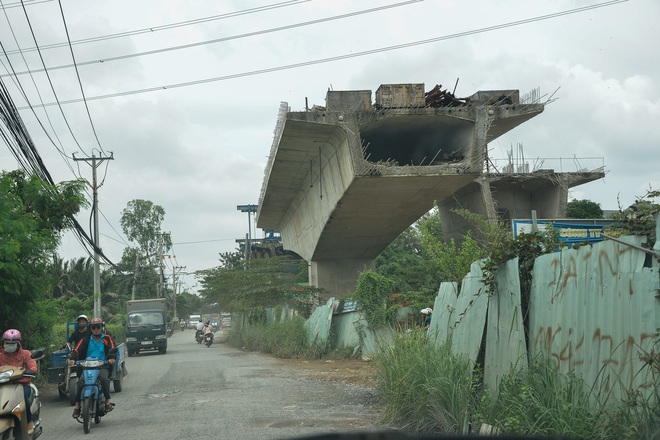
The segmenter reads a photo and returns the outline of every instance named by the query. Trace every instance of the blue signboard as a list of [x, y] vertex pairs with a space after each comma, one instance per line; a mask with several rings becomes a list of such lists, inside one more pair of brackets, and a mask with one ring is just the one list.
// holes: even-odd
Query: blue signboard
[[[603, 240], [602, 233], [609, 229], [614, 220], [591, 220], [565, 219], [549, 220], [537, 220], [537, 227], [540, 232], [551, 226], [559, 231], [559, 239], [568, 247], [577, 244], [586, 242], [595, 243]], [[532, 233], [532, 220], [524, 219], [522, 220], [513, 220], [512, 225], [514, 238], [521, 233]]]

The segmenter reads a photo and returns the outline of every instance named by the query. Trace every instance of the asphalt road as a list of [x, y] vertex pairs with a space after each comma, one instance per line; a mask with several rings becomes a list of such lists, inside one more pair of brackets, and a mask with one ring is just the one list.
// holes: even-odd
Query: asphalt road
[[59, 398], [56, 390], [47, 387], [42, 390], [43, 439], [69, 439], [94, 437], [100, 439], [217, 439], [290, 439], [324, 433], [382, 430], [378, 427], [372, 390], [342, 383], [314, 380], [297, 375], [295, 370], [268, 356], [257, 353], [247, 353], [221, 343], [214, 344], [208, 348], [193, 341], [194, 330], [176, 331], [168, 341], [167, 355], [146, 351], [125, 361], [129, 373], [124, 379], [122, 392], [111, 394], [116, 408], [101, 420], [101, 424], [93, 425], [90, 434], [84, 434], [82, 425], [71, 417], [72, 409], [68, 402]]

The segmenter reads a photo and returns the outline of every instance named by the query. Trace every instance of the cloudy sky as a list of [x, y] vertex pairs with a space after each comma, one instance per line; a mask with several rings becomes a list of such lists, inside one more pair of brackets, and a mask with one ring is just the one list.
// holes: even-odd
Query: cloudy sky
[[[237, 205], [257, 204], [280, 102], [287, 102], [293, 112], [304, 110], [306, 103], [324, 105], [327, 90], [373, 90], [382, 84], [424, 83], [427, 91], [437, 84], [463, 98], [479, 90], [520, 89], [521, 95], [536, 90], [550, 102], [543, 113], [490, 144], [490, 158], [501, 159], [522, 144], [525, 157], [534, 165], [566, 171], [606, 167], [606, 178], [572, 189], [571, 198], [594, 200], [605, 210], [629, 205], [650, 187], [660, 189], [660, 26], [660, 3], [656, 0], [601, 1], [597, 0], [410, 0], [288, 0], [115, 0], [111, 1], [35, 0], [0, 0], [0, 39], [5, 53], [0, 53], [0, 73], [54, 181], [91, 178], [91, 166], [70, 158], [113, 154], [114, 160], [103, 162], [98, 171], [104, 185], [99, 189], [101, 246], [110, 259], [118, 262], [127, 243], [119, 224], [120, 213], [131, 199], [146, 199], [166, 209], [163, 231], [171, 231], [175, 258], [168, 264], [186, 267], [186, 273], [218, 265], [218, 253], [233, 251], [248, 229], [248, 216], [236, 210]], [[63, 258], [86, 256], [78, 241], [66, 235], [61, 250]], [[0, 170], [16, 169], [18, 165], [5, 145], [0, 150]], [[17, 88], [20, 83], [44, 129]], [[78, 216], [82, 225], [89, 225], [89, 211]], [[186, 281], [190, 288], [196, 283], [191, 275]]]

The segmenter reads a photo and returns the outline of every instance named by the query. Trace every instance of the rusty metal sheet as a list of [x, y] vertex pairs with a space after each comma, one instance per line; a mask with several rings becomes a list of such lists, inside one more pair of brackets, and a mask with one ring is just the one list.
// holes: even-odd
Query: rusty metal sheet
[[[656, 330], [660, 325], [660, 302], [654, 297], [660, 286], [660, 278], [657, 268], [644, 267], [645, 253], [621, 243], [606, 241], [592, 245], [543, 256], [536, 260], [530, 302], [530, 350], [545, 352], [560, 372], [574, 372], [583, 378], [588, 385], [599, 384], [615, 395], [622, 396], [622, 388], [637, 389], [647, 378], [636, 374], [644, 366], [638, 355], [651, 348]], [[641, 237], [621, 237], [623, 241], [637, 246], [645, 239]]]
[[513, 369], [527, 368], [527, 352], [521, 307], [520, 284], [518, 265], [518, 258], [506, 262], [498, 271], [496, 275], [497, 291], [489, 298], [488, 313], [486, 346], [484, 366], [484, 386], [496, 392], [499, 379], [502, 375], [507, 374]]

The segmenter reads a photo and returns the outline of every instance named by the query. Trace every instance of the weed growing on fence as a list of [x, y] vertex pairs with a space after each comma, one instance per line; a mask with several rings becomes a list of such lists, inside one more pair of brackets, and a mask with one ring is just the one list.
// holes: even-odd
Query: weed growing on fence
[[477, 403], [477, 394], [478, 380], [471, 377], [471, 365], [468, 359], [451, 355], [449, 343], [438, 347], [422, 332], [413, 332], [398, 335], [392, 347], [385, 347], [375, 360], [377, 376], [378, 395], [384, 406], [384, 414], [385, 422], [400, 426], [405, 430], [412, 433], [468, 433], [469, 418]]
[[626, 396], [615, 409], [611, 412], [610, 425], [617, 433], [617, 438], [626, 439], [643, 439], [656, 440], [660, 439], [660, 333], [658, 333], [653, 347], [648, 352], [640, 348], [639, 357], [645, 364], [636, 374], [645, 379], [639, 388], [635, 390], [627, 390], [624, 385], [620, 384], [623, 390], [622, 395]]
[[538, 357], [531, 364], [529, 369], [514, 371], [501, 379], [497, 396], [487, 391], [482, 397], [479, 408], [475, 416], [475, 425], [486, 423], [493, 425], [500, 433], [555, 436], [559, 435], [571, 438], [588, 439], [601, 439], [612, 438], [612, 433], [607, 424], [608, 417], [597, 396], [593, 396], [582, 380], [572, 375], [559, 374], [552, 369], [545, 359]]

